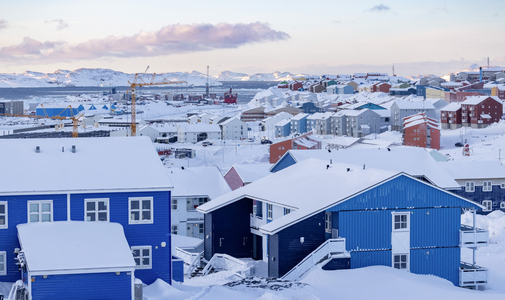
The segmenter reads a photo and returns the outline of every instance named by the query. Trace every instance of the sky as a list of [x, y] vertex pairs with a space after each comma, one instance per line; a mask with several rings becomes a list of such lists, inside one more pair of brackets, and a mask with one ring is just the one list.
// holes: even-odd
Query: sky
[[167, 0], [120, 1], [102, 0], [75, 1], [71, 0], [0, 0], [0, 73], [19, 73], [29, 71], [48, 73], [61, 69], [72, 70], [80, 68], [107, 68], [129, 73], [142, 72], [150, 65], [149, 71], [159, 73], [195, 70], [204, 73], [209, 65], [211, 76], [225, 70], [250, 74], [274, 71], [315, 74], [347, 74], [357, 72], [391, 72], [393, 63], [398, 76], [426, 74], [442, 75], [472, 66], [486, 66], [488, 56], [492, 65], [505, 66], [505, 0], [457, 1], [430, 0], [418, 1], [389, 0], [355, 1], [325, 0], [300, 1], [256, 0], [171, 1]]

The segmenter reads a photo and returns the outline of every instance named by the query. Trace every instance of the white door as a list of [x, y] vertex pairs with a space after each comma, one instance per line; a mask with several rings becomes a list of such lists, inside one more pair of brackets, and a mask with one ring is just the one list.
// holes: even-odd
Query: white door
[[410, 241], [410, 212], [392, 212], [392, 234], [391, 238], [392, 260], [392, 267], [399, 269], [409, 271]]

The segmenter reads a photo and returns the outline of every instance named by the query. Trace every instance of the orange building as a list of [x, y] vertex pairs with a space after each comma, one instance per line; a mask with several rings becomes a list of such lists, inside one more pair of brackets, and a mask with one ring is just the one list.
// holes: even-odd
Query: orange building
[[419, 113], [414, 115], [407, 117], [403, 119], [404, 126], [403, 131], [403, 137], [404, 145], [417, 147], [430, 148], [440, 150], [440, 129], [437, 123], [434, 119], [428, 117], [423, 113]]

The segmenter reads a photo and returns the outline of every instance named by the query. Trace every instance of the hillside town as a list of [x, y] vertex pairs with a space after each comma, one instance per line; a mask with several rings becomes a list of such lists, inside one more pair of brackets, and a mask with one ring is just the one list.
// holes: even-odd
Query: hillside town
[[199, 79], [206, 92], [147, 89], [156, 83], [155, 73], [142, 90], [131, 83], [126, 94], [113, 87], [101, 94], [74, 94], [62, 99], [0, 99], [0, 208], [0, 294], [7, 299], [57, 299], [69, 292], [86, 294], [87, 299], [164, 299], [186, 299], [207, 291], [213, 284], [236, 292], [235, 297], [245, 296], [230, 287], [260, 288], [281, 292], [305, 291], [317, 299], [329, 299], [312, 290], [329, 277], [344, 282], [349, 270], [368, 270], [373, 277], [391, 276], [424, 283], [446, 297], [461, 294], [461, 299], [503, 297], [505, 238], [505, 166], [501, 151], [505, 146], [505, 67], [482, 67], [477, 71], [461, 71], [443, 77], [429, 76], [413, 79], [377, 72], [315, 76], [307, 75], [283, 77], [266, 89], [259, 89], [249, 102], [240, 100], [242, 89], [225, 88], [225, 93], [210, 91], [208, 80]]

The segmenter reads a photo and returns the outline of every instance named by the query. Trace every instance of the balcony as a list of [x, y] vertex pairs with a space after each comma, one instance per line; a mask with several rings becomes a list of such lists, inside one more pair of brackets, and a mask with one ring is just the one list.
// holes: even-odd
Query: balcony
[[260, 228], [262, 226], [266, 224], [266, 220], [261, 216], [257, 216], [257, 215], [250, 214], [250, 227], [256, 229], [256, 230]]
[[187, 211], [187, 220], [190, 221], [200, 221], [204, 219], [203, 213], [199, 212], [195, 210], [189, 210], [191, 211]]
[[465, 262], [461, 262], [459, 272], [459, 286], [462, 287], [478, 288], [480, 286], [486, 286], [488, 279], [488, 269], [475, 265], [470, 264]]
[[489, 240], [489, 232], [486, 230], [476, 228], [475, 231], [473, 227], [465, 225], [461, 225], [460, 234], [460, 247], [474, 248], [481, 246], [488, 246]]

